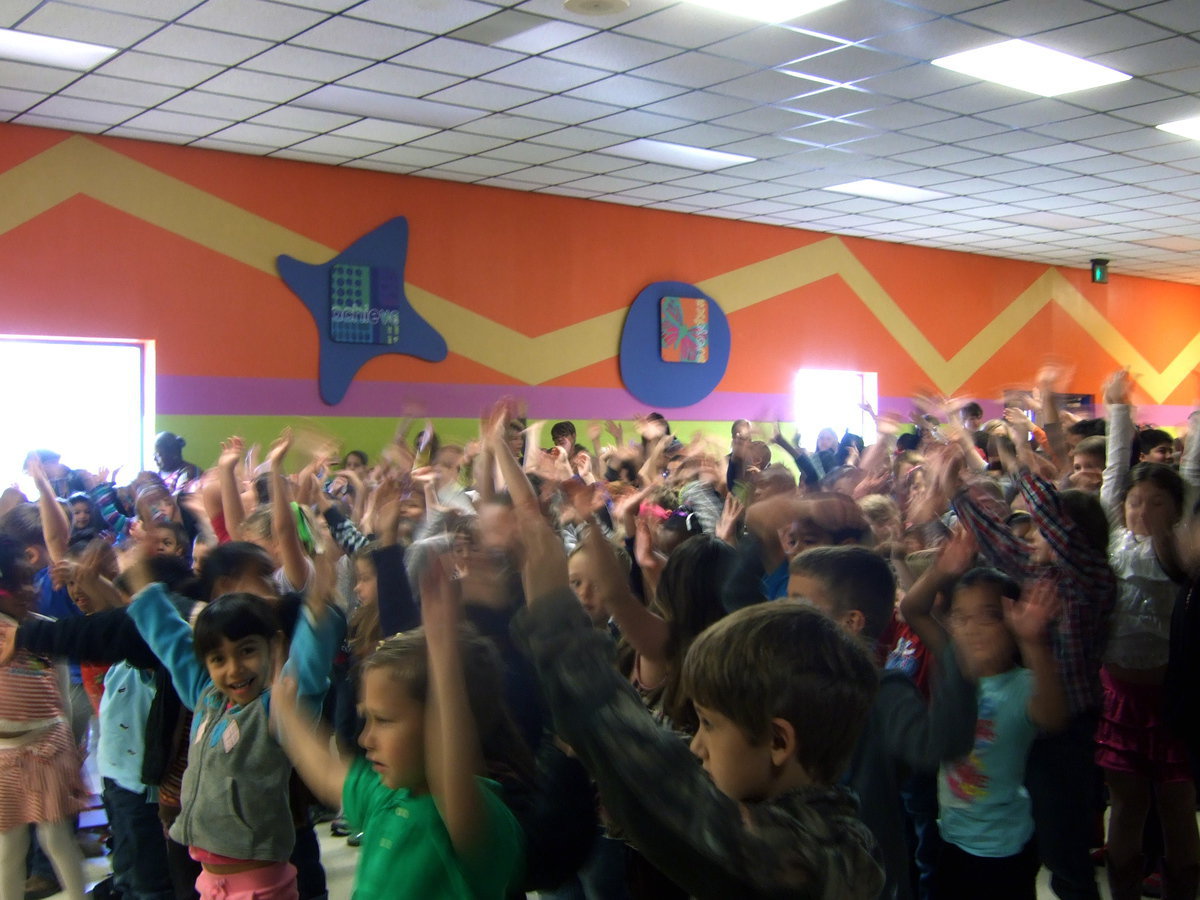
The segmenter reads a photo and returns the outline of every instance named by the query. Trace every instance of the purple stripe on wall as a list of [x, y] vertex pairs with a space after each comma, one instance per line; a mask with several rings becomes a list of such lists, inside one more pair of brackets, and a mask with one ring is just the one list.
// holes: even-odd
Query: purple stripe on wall
[[[354, 382], [341, 403], [330, 407], [320, 399], [315, 380], [160, 375], [157, 380], [157, 412], [166, 415], [249, 415], [399, 417], [415, 403], [428, 416], [454, 418], [474, 417], [500, 397], [508, 393], [527, 403], [531, 418], [563, 418], [582, 416], [626, 420], [649, 409], [624, 389], [538, 386], [502, 386], [426, 383]], [[743, 417], [758, 421], [791, 420], [791, 396], [775, 393], [716, 392], [695, 405], [660, 409], [670, 419], [728, 421]], [[1170, 427], [1186, 422], [1189, 406], [1147, 406], [1139, 408], [1139, 420]], [[880, 410], [908, 417], [912, 402], [907, 397], [880, 397]], [[1000, 415], [1000, 404], [981, 400], [986, 417]]]
[[[647, 406], [622, 389], [533, 386], [508, 386], [420, 383], [353, 382], [342, 402], [332, 407], [320, 400], [315, 380], [194, 376], [159, 376], [157, 380], [157, 412], [167, 415], [265, 415], [397, 417], [413, 404], [422, 407], [426, 415], [441, 417], [474, 417], [500, 397], [508, 393], [528, 403], [529, 415], [540, 418], [564, 417], [585, 412], [590, 417], [626, 419], [647, 411]], [[788, 395], [760, 393], [715, 393], [699, 403], [690, 406], [661, 410], [678, 419], [721, 420], [748, 416], [758, 419], [790, 417]]]

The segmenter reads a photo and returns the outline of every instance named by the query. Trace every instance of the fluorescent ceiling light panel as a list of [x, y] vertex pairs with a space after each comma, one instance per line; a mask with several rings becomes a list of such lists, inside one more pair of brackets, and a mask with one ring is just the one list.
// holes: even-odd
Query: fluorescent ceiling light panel
[[1195, 140], [1200, 140], [1200, 116], [1161, 124], [1155, 127], [1161, 130]]
[[947, 194], [920, 188], [872, 179], [865, 179], [824, 188], [826, 190], [904, 203], [913, 203], [945, 198]]
[[934, 65], [1041, 96], [1051, 97], [1129, 80], [1131, 76], [1113, 69], [1021, 40], [1011, 40], [932, 60]]
[[841, 0], [690, 0], [694, 5], [701, 6], [729, 14], [770, 23], [777, 23], [789, 21], [810, 12], [833, 5]]
[[0, 29], [0, 58], [81, 71], [90, 70], [118, 52], [116, 48], [13, 30]]
[[648, 139], [638, 139], [602, 149], [603, 153], [652, 162], [708, 171], [714, 170], [756, 161], [753, 157]]

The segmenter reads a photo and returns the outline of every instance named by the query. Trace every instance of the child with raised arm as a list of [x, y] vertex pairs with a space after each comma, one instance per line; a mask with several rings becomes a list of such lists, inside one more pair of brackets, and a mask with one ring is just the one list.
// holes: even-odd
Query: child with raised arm
[[[1026, 758], [1039, 729], [1055, 732], [1067, 722], [1066, 698], [1046, 633], [1059, 605], [1051, 584], [1042, 582], [1019, 604], [1020, 588], [1014, 579], [995, 569], [975, 568], [960, 575], [949, 595], [948, 628], [964, 670], [978, 680], [978, 716], [974, 746], [966, 757], [943, 765], [939, 774], [940, 827], [943, 845], [933, 879], [934, 900], [956, 900], [967, 896], [984, 900], [1034, 900], [1038, 860], [1033, 841], [1034, 824], [1030, 797], [1023, 784]], [[942, 568], [932, 567], [902, 602], [902, 614], [931, 649], [946, 645], [946, 633], [931, 613], [937, 586], [945, 580]], [[973, 545], [956, 539], [941, 558], [970, 559]], [[1018, 648], [1024, 668], [1015, 663]]]
[[1005, 411], [1018, 456], [1007, 460], [1034, 524], [1030, 542], [1022, 541], [1005, 523], [1009, 509], [972, 483], [959, 490], [958, 477], [961, 461], [943, 466], [934, 480], [942, 493], [949, 497], [961, 523], [972, 533], [985, 560], [1017, 581], [1027, 593], [1045, 582], [1059, 599], [1061, 611], [1049, 633], [1071, 715], [1065, 731], [1036, 739], [1026, 766], [1026, 784], [1031, 796], [1041, 862], [1051, 870], [1051, 886], [1060, 897], [1097, 897], [1094, 872], [1089, 854], [1090, 830], [1085, 824], [1095, 821], [1096, 770], [1094, 760], [1094, 740], [1102, 695], [1099, 673], [1109, 620], [1115, 601], [1116, 583], [1107, 559], [1108, 525], [1097, 496], [1081, 490], [1058, 490], [1031, 469], [1040, 463], [1029, 447], [1025, 422], [1014, 410]]
[[[203, 900], [297, 899], [296, 870], [288, 861], [297, 835], [287, 797], [291, 765], [271, 732], [268, 719], [272, 675], [284, 653], [284, 636], [272, 605], [249, 592], [225, 594], [206, 606], [196, 618], [194, 632], [160, 584], [151, 584], [141, 564], [126, 572], [136, 594], [127, 612], [150, 647], [168, 669], [182, 703], [193, 712], [187, 770], [183, 776], [180, 813], [169, 831], [172, 839], [189, 847], [191, 857], [203, 865], [195, 886]], [[328, 676], [337, 639], [336, 620], [311, 593], [294, 629], [287, 670], [298, 680], [307, 706], [318, 710], [328, 687]]]
[[[671, 732], [653, 723], [634, 690], [613, 666], [611, 640], [594, 629], [569, 587], [566, 551], [540, 513], [532, 488], [524, 478], [509, 480], [523, 543], [526, 596], [532, 600], [521, 627], [543, 684], [559, 736], [570, 744], [596, 780], [607, 810], [640, 853], [674, 881], [697, 898], [799, 897], [844, 900], [875, 898], [883, 882], [870, 834], [857, 818], [850, 793], [833, 785], [846, 765], [878, 683], [874, 666], [864, 650], [821, 614], [796, 604], [768, 604], [740, 611], [709, 627], [691, 646], [684, 661], [683, 684], [700, 722], [690, 750]], [[599, 535], [592, 534], [597, 559], [605, 562], [607, 591], [627, 591], [626, 575]], [[504, 443], [505, 416], [499, 411], [488, 436], [508, 475], [513, 462]]]
[[[1128, 900], [1139, 896], [1146, 862], [1141, 854], [1143, 833], [1152, 801], [1156, 799], [1163, 837], [1163, 896], [1169, 900], [1195, 897], [1200, 877], [1200, 840], [1195, 817], [1196, 790], [1187, 745], [1164, 721], [1163, 708], [1172, 618], [1182, 579], [1174, 533], [1183, 513], [1185, 483], [1180, 474], [1163, 462], [1143, 461], [1129, 469], [1135, 434], [1129, 401], [1130, 382], [1127, 370], [1121, 369], [1105, 383], [1104, 398], [1109, 416], [1107, 458], [1100, 494], [1112, 527], [1110, 562], [1118, 579], [1118, 597], [1101, 675], [1105, 699], [1097, 739], [1097, 762], [1104, 771], [1111, 802], [1106, 870], [1114, 900]], [[1183, 474], [1194, 473], [1197, 441], [1188, 444]]]
[[366, 723], [359, 740], [367, 755], [350, 761], [331, 751], [328, 735], [296, 710], [294, 684], [285, 677], [272, 709], [279, 736], [302, 778], [319, 800], [331, 806], [342, 805], [350, 827], [364, 834], [353, 897], [362, 900], [393, 895], [398, 888], [413, 898], [504, 898], [519, 885], [524, 866], [524, 837], [514, 816], [500, 799], [498, 784], [481, 777], [485, 750], [517, 737], [501, 700], [500, 664], [491, 645], [462, 631], [459, 598], [440, 561], [433, 562], [421, 583], [423, 629], [386, 638], [363, 664], [361, 706]]

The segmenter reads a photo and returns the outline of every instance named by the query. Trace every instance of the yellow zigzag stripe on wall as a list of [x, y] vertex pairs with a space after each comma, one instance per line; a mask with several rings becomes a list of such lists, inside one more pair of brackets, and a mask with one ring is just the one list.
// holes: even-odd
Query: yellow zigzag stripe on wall
[[[830, 276], [840, 276], [940, 390], [947, 393], [957, 390], [1045, 306], [1055, 301], [1113, 358], [1131, 366], [1140, 385], [1157, 402], [1162, 402], [1200, 362], [1200, 334], [1160, 373], [1057, 270], [1049, 269], [949, 359], [945, 359], [840, 239], [832, 237], [703, 281], [697, 286], [717, 299], [729, 314]], [[78, 135], [74, 136], [0, 175], [0, 235], [81, 193], [275, 277], [275, 257], [281, 252], [311, 263], [325, 262], [337, 251]], [[612, 357], [626, 312], [620, 309], [533, 338], [409, 283], [406, 290], [415, 309], [450, 340], [450, 350], [527, 384], [538, 384]]]

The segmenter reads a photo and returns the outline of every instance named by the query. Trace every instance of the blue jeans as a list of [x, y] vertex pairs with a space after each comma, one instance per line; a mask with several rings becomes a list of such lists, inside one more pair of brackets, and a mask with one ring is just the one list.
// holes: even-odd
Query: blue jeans
[[174, 894], [167, 862], [167, 848], [156, 802], [148, 802], [146, 794], [126, 790], [111, 779], [104, 777], [102, 795], [112, 834], [112, 861], [114, 881], [124, 900], [173, 900]]

